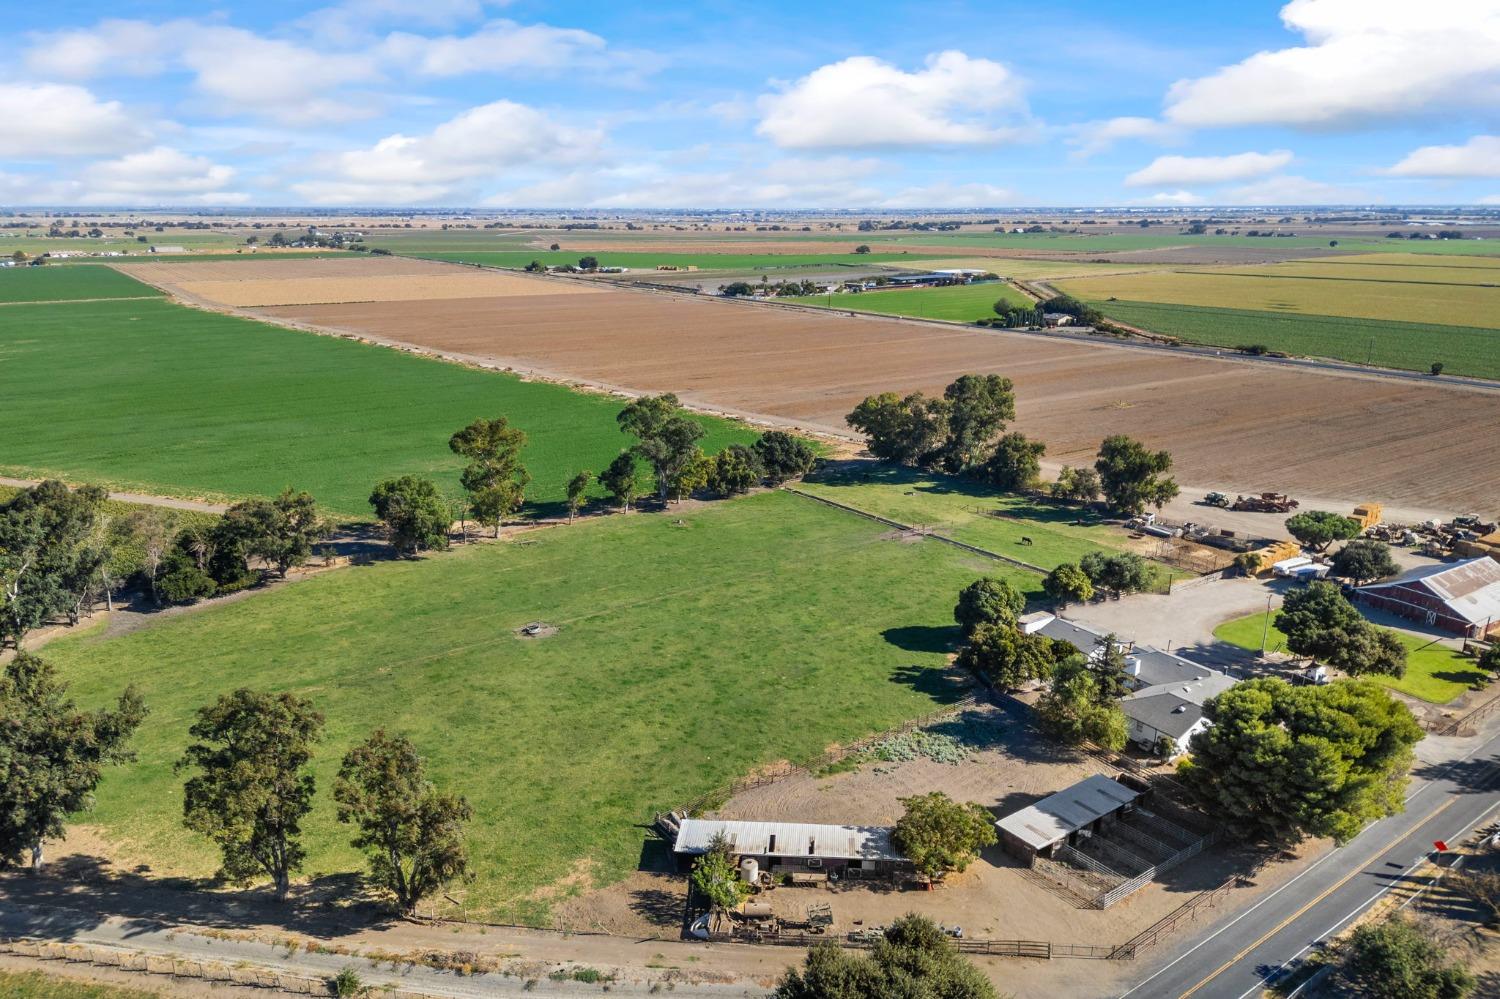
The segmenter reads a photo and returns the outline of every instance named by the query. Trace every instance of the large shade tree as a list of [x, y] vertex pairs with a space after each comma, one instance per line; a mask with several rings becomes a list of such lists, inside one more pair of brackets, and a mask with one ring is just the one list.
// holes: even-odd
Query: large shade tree
[[965, 870], [982, 849], [995, 843], [997, 838], [993, 816], [979, 804], [955, 802], [944, 793], [935, 792], [899, 799], [905, 810], [895, 827], [892, 836], [893, 843], [911, 860], [918, 871], [930, 879], [939, 879], [950, 872]]
[[942, 930], [926, 917], [909, 914], [894, 921], [874, 948], [867, 953], [844, 949], [834, 942], [820, 943], [809, 951], [802, 967], [789, 969], [778, 983], [773, 999], [988, 999], [1000, 999], [1000, 995], [984, 973], [966, 960]]
[[271, 878], [278, 902], [286, 899], [292, 874], [299, 870], [306, 855], [300, 841], [301, 823], [311, 808], [316, 783], [307, 769], [325, 720], [309, 701], [285, 693], [277, 695], [241, 688], [200, 709], [189, 733], [194, 740], [177, 766], [195, 771], [184, 787], [184, 825], [214, 841], [221, 853], [220, 877], [235, 883], [246, 883], [261, 875]]
[[106, 766], [134, 759], [125, 745], [146, 715], [145, 704], [133, 686], [123, 691], [114, 708], [82, 712], [67, 695], [67, 685], [59, 681], [52, 666], [32, 654], [21, 652], [5, 665], [0, 678], [0, 867], [20, 862], [27, 853], [33, 870], [40, 870], [44, 858], [43, 841], [62, 836], [67, 816], [90, 808], [94, 791]]
[[1014, 624], [1025, 608], [1025, 598], [1015, 587], [1005, 580], [993, 577], [982, 577], [968, 585], [961, 591], [953, 613], [954, 619], [966, 637], [972, 635], [976, 628], [983, 624]]
[[1115, 435], [1107, 438], [1101, 443], [1094, 466], [1098, 474], [1100, 491], [1111, 508], [1118, 512], [1132, 515], [1142, 513], [1148, 505], [1159, 509], [1179, 494], [1177, 483], [1168, 474], [1173, 464], [1170, 454], [1165, 451], [1152, 451], [1140, 442], [1124, 435]]
[[651, 467], [654, 474], [658, 498], [665, 502], [677, 477], [700, 453], [697, 442], [706, 435], [702, 425], [684, 413], [676, 394], [643, 397], [631, 402], [616, 417], [622, 431], [634, 435], [639, 439], [634, 451]]
[[1296, 514], [1286, 520], [1285, 525], [1287, 530], [1298, 542], [1319, 552], [1324, 551], [1335, 541], [1355, 538], [1360, 532], [1361, 526], [1358, 520], [1331, 512], [1312, 510]]
[[1368, 681], [1347, 681], [1324, 686], [1294, 686], [1276, 677], [1241, 682], [1203, 705], [1210, 727], [1192, 737], [1190, 758], [1179, 766], [1179, 775], [1206, 810], [1242, 837], [1278, 843], [1295, 842], [1308, 835], [1348, 841], [1369, 822], [1401, 811], [1413, 747], [1423, 733], [1410, 711], [1380, 686]]
[[27, 633], [61, 613], [74, 617], [79, 604], [97, 584], [99, 574], [109, 561], [110, 549], [99, 528], [107, 492], [98, 486], [83, 486], [73, 490], [53, 479], [23, 490], [0, 504], [0, 641], [20, 646]]

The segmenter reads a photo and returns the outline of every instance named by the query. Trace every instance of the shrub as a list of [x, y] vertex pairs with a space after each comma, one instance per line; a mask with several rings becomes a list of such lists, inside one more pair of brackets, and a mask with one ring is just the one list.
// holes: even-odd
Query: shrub
[[362, 995], [366, 990], [358, 973], [351, 967], [346, 966], [329, 982], [333, 994], [341, 999], [349, 999]]

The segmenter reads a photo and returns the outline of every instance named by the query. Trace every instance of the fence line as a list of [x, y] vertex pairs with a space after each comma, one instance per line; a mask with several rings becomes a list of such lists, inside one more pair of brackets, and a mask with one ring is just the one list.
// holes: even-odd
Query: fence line
[[787, 486], [782, 486], [784, 491], [873, 521], [902, 531], [919, 533], [923, 536], [978, 555], [1011, 564], [1031, 572], [1046, 576], [1049, 570], [1013, 557], [965, 543], [946, 536], [926, 531], [919, 531], [915, 527], [811, 493]]
[[1230, 891], [1250, 882], [1241, 875], [1235, 875], [1213, 888], [1204, 891], [1134, 937], [1111, 950], [1110, 958], [1116, 960], [1132, 960], [1138, 955], [1139, 951], [1156, 943], [1185, 919], [1192, 917], [1201, 909], [1211, 907]]
[[[1016, 939], [977, 939], [957, 938], [952, 941], [958, 951], [964, 953], [1003, 957], [1028, 958], [1049, 960], [1057, 958], [1110, 959], [1115, 948], [1097, 945]], [[848, 949], [871, 949], [884, 937], [865, 934], [821, 935], [800, 932], [771, 934], [752, 931], [744, 934], [724, 933], [711, 933], [707, 939], [712, 942], [774, 946], [809, 947], [822, 943], [832, 943]]]

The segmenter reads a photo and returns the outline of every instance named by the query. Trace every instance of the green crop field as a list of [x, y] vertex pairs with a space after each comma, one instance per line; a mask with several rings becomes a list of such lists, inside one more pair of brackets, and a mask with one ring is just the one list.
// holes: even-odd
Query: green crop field
[[[320, 795], [305, 827], [309, 872], [337, 873], [359, 866], [327, 793], [342, 753], [377, 725], [410, 734], [440, 784], [466, 795], [476, 811], [469, 838], [478, 878], [469, 895], [472, 916], [541, 922], [550, 903], [586, 884], [611, 884], [636, 867], [652, 811], [675, 807], [765, 763], [804, 759], [951, 702], [959, 693], [946, 677], [947, 651], [957, 636], [951, 615], [957, 591], [981, 574], [1007, 575], [992, 564], [940, 544], [892, 542], [882, 526], [783, 492], [666, 513], [603, 517], [530, 533], [524, 542], [475, 545], [425, 559], [337, 571], [247, 599], [167, 619], [118, 638], [83, 633], [46, 646], [82, 705], [102, 704], [130, 682], [139, 685], [152, 712], [135, 741], [139, 762], [108, 771], [88, 820], [124, 847], [123, 861], [149, 863], [156, 873], [210, 874], [216, 865], [210, 844], [181, 828], [181, 774], [174, 774], [194, 709], [239, 686], [310, 697], [328, 717], [326, 737], [314, 764]], [[550, 639], [521, 639], [513, 630], [538, 619], [561, 629]]]
[[1341, 278], [1299, 272], [1297, 264], [1283, 267], [1236, 270], [1187, 270], [1069, 279], [1059, 284], [1060, 289], [1086, 300], [1119, 300], [1294, 314], [1475, 327], [1492, 327], [1500, 307], [1500, 284], [1436, 284], [1401, 280], [1402, 275], [1416, 272], [1415, 268], [1389, 268], [1389, 274], [1379, 279]]
[[0, 972], [0, 994], [9, 999], [165, 999], [160, 992], [86, 982], [37, 972]]
[[[971, 481], [868, 461], [804, 481], [797, 488], [907, 525], [926, 528], [954, 539], [1048, 569], [1066, 562], [1076, 562], [1086, 553], [1100, 549], [1126, 550], [1124, 532], [1075, 507], [1001, 493]], [[1165, 588], [1170, 570], [1160, 565], [1161, 586]], [[1040, 577], [1032, 576], [1028, 588], [1039, 592]]]
[[[872, 245], [901, 245], [1008, 248], [1064, 252], [1121, 252], [1178, 247], [1250, 247], [1270, 249], [1322, 249], [1328, 247], [1329, 237], [1316, 235], [1269, 237], [1190, 235], [1178, 232], [1144, 231], [1118, 228], [1101, 232], [1084, 227], [1077, 233], [908, 232], [859, 233], [857, 238]], [[1371, 237], [1337, 238], [1339, 251], [1355, 253], [1405, 253], [1492, 256], [1500, 253], [1500, 240], [1399, 240]]]
[[1199, 343], [1230, 348], [1259, 345], [1290, 354], [1329, 358], [1404, 370], [1427, 371], [1433, 362], [1443, 362], [1446, 373], [1500, 379], [1500, 331], [1459, 326], [1383, 321], [1335, 316], [1293, 315], [1261, 311], [1126, 301], [1093, 302], [1109, 317], [1133, 326]]
[[21, 267], [0, 269], [0, 303], [51, 302], [86, 299], [158, 296], [164, 294], [157, 289], [137, 281], [109, 267], [98, 265], [59, 266], [48, 265], [40, 267]]
[[[614, 423], [621, 401], [353, 342], [184, 307], [158, 300], [0, 306], [0, 411], [0, 471], [17, 476], [99, 482], [116, 488], [183, 496], [234, 497], [275, 493], [287, 485], [308, 490], [336, 514], [368, 516], [368, 491], [379, 478], [406, 473], [432, 475], [456, 494], [460, 459], [447, 448], [449, 435], [477, 417], [507, 416], [531, 437], [524, 458], [534, 478], [529, 494], [533, 502], [560, 502], [566, 480], [582, 468], [600, 470], [630, 441]], [[705, 417], [705, 451], [754, 438], [748, 428]]]
[[[872, 264], [907, 262], [934, 255], [918, 253], [818, 254], [714, 253], [653, 252], [598, 250], [544, 251], [531, 250], [497, 251], [460, 251], [417, 252], [412, 254], [423, 258], [520, 270], [534, 260], [549, 265], [576, 264], [582, 256], [595, 256], [602, 266], [616, 266], [648, 272], [654, 271], [658, 265], [693, 266], [705, 271], [756, 269], [763, 268], [769, 272], [779, 268], [836, 265], [860, 267]], [[371, 239], [371, 246], [380, 246], [379, 241]]]
[[[1372, 673], [1367, 677], [1389, 688], [1432, 703], [1445, 704], [1466, 691], [1475, 682], [1486, 677], [1470, 658], [1432, 640], [1397, 631], [1396, 635], [1409, 652], [1406, 675], [1399, 679]], [[1223, 623], [1214, 632], [1216, 639], [1247, 649], [1259, 651], [1267, 615], [1264, 611]], [[1285, 651], [1286, 635], [1272, 625], [1265, 643], [1268, 651]]]
[[997, 282], [952, 287], [869, 291], [864, 293], [798, 297], [783, 300], [802, 304], [831, 307], [836, 310], [861, 312], [963, 322], [995, 317], [994, 304], [1001, 299], [1016, 307], [1030, 307], [1035, 303], [1012, 285]]

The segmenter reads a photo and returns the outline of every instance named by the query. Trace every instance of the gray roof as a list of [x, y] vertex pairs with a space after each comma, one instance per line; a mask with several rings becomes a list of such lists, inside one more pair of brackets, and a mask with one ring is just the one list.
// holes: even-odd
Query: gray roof
[[1126, 717], [1178, 740], [1193, 729], [1204, 716], [1201, 706], [1164, 689], [1162, 692], [1123, 699], [1119, 705]]
[[1236, 682], [1234, 678], [1212, 670], [1205, 670], [1209, 674], [1203, 678], [1157, 684], [1143, 688], [1125, 697], [1124, 701], [1143, 698], [1163, 693], [1170, 693], [1194, 704], [1198, 705], [1232, 687]]
[[1140, 667], [1136, 677], [1146, 688], [1169, 683], [1207, 679], [1219, 675], [1215, 670], [1192, 662], [1182, 657], [1147, 646], [1138, 645], [1129, 653], [1130, 658], [1137, 660]]
[[1055, 616], [1035, 632], [1056, 640], [1067, 642], [1085, 655], [1090, 656], [1096, 652], [1098, 642], [1105, 637], [1104, 633], [1098, 632], [1073, 622]]
[[[674, 846], [674, 852], [685, 854], [707, 853], [714, 838], [721, 833], [730, 840], [732, 853], [751, 856], [808, 856], [830, 859], [903, 861], [907, 859], [891, 842], [892, 828], [872, 826], [847, 826], [801, 823], [704, 819], [686, 819], [681, 823]], [[770, 848], [774, 837], [775, 849]]]
[[1134, 801], [1140, 794], [1115, 780], [1101, 775], [1094, 775], [1043, 800], [1000, 819], [996, 824], [999, 829], [1039, 850], [1059, 841], [1074, 832]]
[[1361, 592], [1375, 592], [1396, 587], [1414, 586], [1426, 590], [1457, 616], [1473, 624], [1481, 624], [1500, 617], [1500, 564], [1486, 555], [1452, 564], [1442, 564], [1413, 569], [1394, 579], [1361, 587]]

